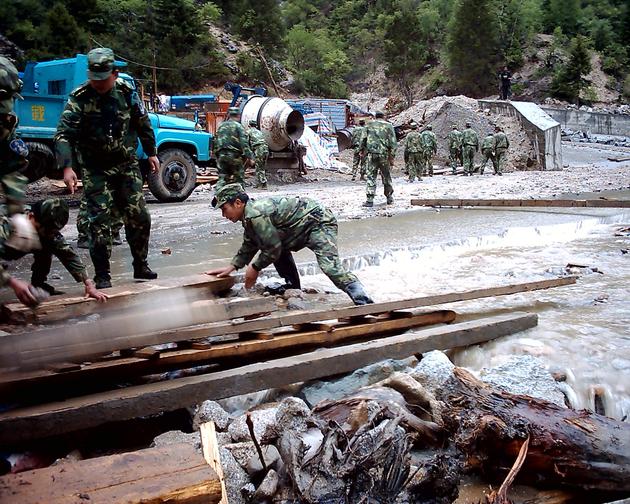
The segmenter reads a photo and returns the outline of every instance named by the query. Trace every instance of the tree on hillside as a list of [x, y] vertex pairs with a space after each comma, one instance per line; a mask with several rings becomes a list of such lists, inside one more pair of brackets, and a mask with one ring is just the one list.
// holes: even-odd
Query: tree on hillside
[[414, 96], [413, 83], [422, 67], [426, 63], [428, 53], [424, 34], [421, 29], [415, 6], [414, 0], [398, 0], [394, 6], [394, 14], [385, 21], [384, 54], [386, 65], [386, 76], [395, 80], [405, 99], [407, 107], [412, 105]]
[[520, 66], [524, 60], [523, 49], [530, 40], [532, 35], [540, 30], [542, 26], [541, 17], [541, 0], [508, 0], [497, 3], [497, 21], [499, 32], [499, 39], [503, 62], [507, 67], [514, 68]]
[[547, 32], [551, 32], [554, 28], [559, 26], [566, 35], [573, 36], [577, 33], [581, 15], [580, 8], [580, 0], [548, 0], [546, 8], [545, 17]]
[[454, 9], [448, 28], [448, 35], [446, 47], [447, 65], [453, 81], [453, 89], [459, 92], [477, 96], [487, 93], [496, 83], [496, 72], [500, 56], [498, 30], [496, 23], [496, 15], [491, 0], [459, 0]]
[[585, 77], [591, 70], [590, 53], [588, 49], [588, 42], [585, 37], [578, 35], [571, 42], [568, 62], [560, 67], [553, 80], [551, 85], [552, 93], [555, 97], [573, 102], [579, 105], [580, 93], [588, 87], [589, 83]]

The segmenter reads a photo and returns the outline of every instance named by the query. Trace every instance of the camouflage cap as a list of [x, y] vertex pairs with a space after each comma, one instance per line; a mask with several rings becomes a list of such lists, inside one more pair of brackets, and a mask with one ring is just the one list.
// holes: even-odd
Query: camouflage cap
[[6, 58], [7, 57], [0, 56], [0, 113], [7, 114], [11, 113], [13, 110], [13, 102], [14, 98], [22, 98], [19, 93], [22, 88], [22, 82], [19, 78], [18, 71], [11, 61]]
[[88, 60], [88, 79], [93, 80], [104, 80], [110, 77], [115, 67], [115, 60], [113, 51], [109, 48], [96, 48], [89, 51], [87, 56]]
[[214, 208], [220, 208], [226, 203], [240, 195], [246, 193], [241, 184], [235, 183], [231, 183], [223, 186], [215, 192], [215, 196], [211, 203]]
[[251, 126], [256, 127], [257, 125], [257, 120], [250, 120], [249, 122], [249, 126]]
[[235, 115], [239, 115], [240, 113], [240, 108], [238, 107], [229, 107], [228, 110], [228, 115], [232, 116]]
[[360, 119], [359, 121], [359, 125], [363, 126], [364, 124], [365, 126], [365, 121], [364, 119]]
[[67, 224], [69, 217], [69, 208], [67, 204], [64, 200], [57, 198], [50, 198], [33, 205], [32, 209], [35, 215], [38, 224], [47, 230], [60, 230]]

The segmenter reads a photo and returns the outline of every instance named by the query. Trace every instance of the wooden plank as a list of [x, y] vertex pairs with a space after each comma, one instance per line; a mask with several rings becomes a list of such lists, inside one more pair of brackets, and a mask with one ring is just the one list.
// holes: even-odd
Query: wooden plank
[[228, 504], [227, 494], [224, 476], [220, 459], [220, 455], [214, 422], [210, 421], [200, 425], [200, 434], [203, 454], [205, 459], [208, 464], [216, 473], [220, 481], [222, 494], [220, 504]]
[[28, 323], [47, 323], [97, 313], [104, 313], [149, 303], [148, 296], [157, 295], [167, 295], [167, 291], [171, 291], [175, 289], [199, 289], [198, 294], [207, 298], [209, 294], [214, 294], [228, 290], [232, 287], [235, 281], [233, 277], [219, 278], [203, 274], [177, 278], [158, 279], [148, 282], [139, 282], [131, 284], [126, 284], [101, 290], [109, 296], [107, 303], [99, 303], [92, 299], [83, 296], [69, 295], [56, 296], [42, 303], [34, 309], [27, 307], [20, 303], [9, 303], [2, 307], [3, 314], [9, 322], [21, 324]]
[[176, 304], [154, 307], [152, 311], [133, 310], [101, 318], [89, 324], [79, 324], [72, 326], [56, 327], [25, 333], [13, 334], [0, 338], [0, 367], [22, 367], [57, 361], [76, 360], [123, 349], [142, 347], [188, 339], [186, 338], [172, 339], [162, 330], [242, 317], [248, 315], [276, 310], [277, 306], [274, 298], [267, 297], [257, 298], [238, 298], [228, 301], [218, 301], [212, 300], [198, 301], [188, 304]]
[[630, 208], [630, 200], [606, 199], [582, 200], [562, 199], [412, 199], [410, 204], [418, 206], [440, 206], [459, 207], [470, 206], [475, 207], [479, 206], [488, 207], [569, 207], [592, 208]]
[[376, 315], [396, 310], [400, 310], [445, 304], [462, 301], [515, 294], [576, 284], [577, 276], [565, 277], [485, 288], [392, 301], [356, 306], [339, 307], [323, 310], [284, 312], [278, 315], [251, 321], [233, 321], [222, 323], [201, 325], [197, 327], [183, 328], [160, 335], [161, 341], [175, 341], [186, 338], [191, 340], [242, 332], [270, 329], [299, 324], [322, 321], [339, 320], [349, 317], [363, 317], [367, 315]]
[[391, 358], [399, 359], [432, 350], [472, 345], [531, 328], [537, 324], [537, 315], [517, 312], [415, 331], [401, 335], [329, 349], [322, 349], [296, 356], [268, 361], [214, 373], [131, 387], [48, 404], [28, 407], [0, 413], [0, 443], [11, 444], [97, 426], [109, 422], [129, 419], [187, 407], [207, 399], [218, 399], [352, 371], [372, 363]]
[[377, 320], [373, 323], [348, 326], [340, 324], [330, 331], [326, 330], [299, 332], [291, 331], [272, 333], [272, 338], [255, 338], [250, 341], [234, 341], [209, 343], [205, 342], [193, 343], [190, 350], [167, 350], [160, 353], [159, 362], [148, 362], [144, 359], [137, 358], [111, 359], [82, 365], [80, 372], [63, 374], [63, 378], [44, 370], [0, 374], [0, 397], [2, 401], [17, 400], [26, 396], [31, 400], [42, 395], [46, 397], [51, 389], [65, 390], [67, 386], [76, 383], [92, 383], [102, 385], [106, 381], [110, 383], [142, 375], [159, 373], [167, 370], [209, 363], [221, 363], [224, 359], [253, 358], [259, 355], [291, 349], [313, 348], [322, 345], [328, 346], [360, 337], [381, 336], [423, 326], [454, 322], [456, 313], [447, 309], [434, 312], [417, 314], [413, 317], [396, 320]]
[[190, 444], [175, 444], [167, 446], [84, 460], [0, 477], [0, 501], [4, 504], [18, 504], [86, 502], [97, 504], [124, 503], [178, 503], [182, 504], [219, 503], [221, 498], [221, 486], [217, 474], [205, 461], [203, 457]]

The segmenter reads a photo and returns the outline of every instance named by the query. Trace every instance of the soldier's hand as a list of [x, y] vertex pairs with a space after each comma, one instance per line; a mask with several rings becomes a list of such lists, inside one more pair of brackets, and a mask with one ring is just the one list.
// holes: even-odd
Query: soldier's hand
[[75, 193], [78, 183], [78, 179], [76, 174], [71, 167], [66, 167], [63, 171], [63, 178], [66, 185], [71, 194]]
[[89, 279], [85, 281], [85, 298], [92, 298], [101, 303], [106, 302], [109, 296], [108, 295], [97, 290], [93, 281]]
[[248, 265], [246, 269], [245, 276], [245, 288], [247, 289], [251, 289], [254, 285], [255, 284], [259, 274], [259, 272], [250, 265]]
[[34, 297], [29, 288], [31, 284], [12, 277], [9, 281], [9, 285], [15, 293], [18, 300], [22, 303], [27, 306], [33, 307], [38, 304], [38, 300]]
[[212, 275], [216, 276], [220, 278], [229, 276], [236, 268], [232, 265], [228, 265], [230, 266], [215, 269], [204, 272], [207, 275]]
[[151, 171], [151, 173], [157, 173], [160, 167], [160, 162], [158, 157], [156, 156], [152, 156], [148, 158], [148, 159]]

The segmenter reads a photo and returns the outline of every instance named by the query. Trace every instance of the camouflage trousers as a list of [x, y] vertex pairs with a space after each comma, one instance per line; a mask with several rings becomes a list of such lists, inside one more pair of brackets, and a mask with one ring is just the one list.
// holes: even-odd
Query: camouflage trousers
[[[79, 210], [77, 217], [77, 221], [78, 241], [89, 241], [89, 218], [87, 208], [88, 208], [86, 200], [84, 196], [81, 200]], [[111, 233], [113, 237], [119, 234], [124, 225], [124, 221], [118, 208], [115, 205], [111, 210]]]
[[407, 157], [406, 167], [408, 172], [409, 177], [409, 181], [413, 181], [416, 179], [421, 180], [422, 170], [422, 152], [408, 152]]
[[217, 157], [218, 173], [219, 178], [215, 186], [215, 191], [227, 184], [234, 183], [239, 183], [244, 185], [244, 161], [240, 154], [232, 153], [227, 153], [219, 153]]
[[384, 186], [384, 193], [386, 197], [390, 197], [394, 192], [393, 188], [388, 155], [372, 154], [368, 154], [366, 172], [367, 175], [366, 190], [367, 201], [373, 201], [376, 189], [376, 178], [378, 173], [380, 172], [382, 181]]
[[352, 180], [356, 179], [357, 173], [360, 173], [360, 177], [365, 177], [366, 173], [366, 159], [361, 157], [361, 151], [358, 149], [354, 149], [353, 161]]
[[455, 173], [458, 165], [461, 161], [461, 149], [449, 149], [449, 163], [453, 174]]
[[433, 151], [423, 151], [421, 161], [422, 171], [422, 175], [426, 176], [427, 175], [433, 176], [433, 167], [432, 163]]
[[474, 158], [476, 149], [474, 145], [463, 145], [463, 160], [464, 174], [468, 173], [472, 174], [474, 171]]
[[502, 173], [503, 171], [505, 160], [506, 149], [499, 148], [501, 149], [496, 149], [495, 155], [493, 161], [494, 173]]
[[[495, 159], [495, 157], [492, 149], [481, 149], [483, 160], [479, 170], [482, 175], [484, 171], [488, 161], [490, 160], [490, 161], [494, 167]], [[496, 172], [496, 167], [495, 170]]]
[[269, 150], [267, 146], [259, 146], [254, 150], [255, 158], [255, 170], [257, 181], [259, 185], [267, 184], [268, 180], [266, 174], [266, 165], [269, 154]]
[[90, 254], [97, 278], [108, 278], [110, 273], [109, 260], [111, 256], [112, 240], [112, 208], [117, 207], [124, 219], [126, 236], [133, 259], [134, 267], [138, 267], [146, 263], [151, 225], [151, 220], [142, 191], [143, 181], [137, 161], [107, 168], [86, 169], [83, 173], [83, 181], [89, 227], [89, 242]]

